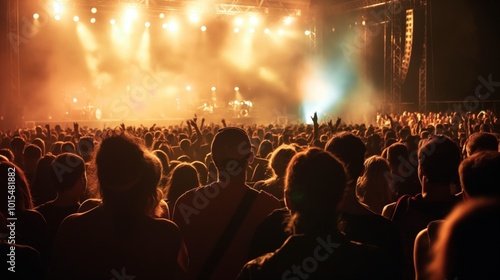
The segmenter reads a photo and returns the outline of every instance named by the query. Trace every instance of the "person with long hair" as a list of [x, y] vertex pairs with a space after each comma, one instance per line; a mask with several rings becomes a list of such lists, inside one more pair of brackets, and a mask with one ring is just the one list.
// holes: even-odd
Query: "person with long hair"
[[159, 207], [162, 193], [157, 187], [161, 176], [161, 163], [139, 140], [125, 133], [115, 133], [114, 135], [104, 139], [97, 148], [93, 164], [99, 192], [103, 203], [89, 211], [71, 215], [62, 222], [55, 240], [53, 255], [48, 274], [48, 279], [109, 279], [126, 276], [141, 279], [176, 279], [183, 278], [187, 264], [186, 258], [182, 258], [183, 246], [182, 238], [178, 228], [172, 221], [154, 217]]
[[378, 214], [381, 214], [384, 206], [393, 202], [393, 195], [391, 191], [388, 179], [388, 174], [390, 174], [390, 168], [387, 160], [380, 156], [372, 156], [365, 160], [363, 175], [358, 180], [356, 188], [356, 193], [359, 201], [367, 205], [370, 209]]

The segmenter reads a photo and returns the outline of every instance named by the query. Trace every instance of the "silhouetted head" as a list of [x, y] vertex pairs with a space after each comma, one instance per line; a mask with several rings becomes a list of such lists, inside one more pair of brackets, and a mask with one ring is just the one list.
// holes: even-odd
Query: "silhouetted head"
[[224, 170], [234, 171], [239, 168], [246, 169], [246, 165], [249, 160], [253, 160], [253, 153], [251, 150], [251, 143], [249, 137], [245, 131], [239, 128], [233, 127], [227, 127], [219, 130], [215, 136], [211, 147], [212, 159], [219, 171]]
[[[0, 196], [0, 210], [5, 216], [9, 217], [7, 213], [9, 207], [10, 209], [8, 196], [13, 195], [15, 196], [15, 205], [14, 207], [15, 211], [22, 211], [33, 208], [33, 204], [31, 195], [29, 185], [23, 170], [13, 163], [11, 162], [0, 162], [0, 183], [2, 187], [2, 192], [3, 192]], [[7, 192], [12, 189], [12, 193]]]
[[461, 161], [461, 154], [458, 145], [448, 137], [443, 135], [433, 135], [426, 139], [425, 139], [418, 151], [418, 162], [419, 166], [418, 171], [421, 182], [424, 175], [430, 182], [438, 184], [448, 185], [452, 183], [458, 183], [458, 168]]
[[336, 221], [335, 216], [337, 206], [343, 197], [344, 191], [347, 184], [347, 178], [344, 164], [332, 154], [319, 148], [312, 148], [296, 154], [291, 160], [288, 166], [285, 182], [285, 202], [287, 207], [293, 215], [292, 221], [296, 231], [302, 232], [327, 230], [336, 227]]
[[469, 136], [467, 141], [466, 150], [467, 156], [472, 156], [475, 152], [487, 150], [490, 151], [498, 151], [498, 147], [499, 143], [495, 135], [487, 132], [476, 132]]
[[156, 208], [161, 197], [161, 193], [157, 188], [161, 175], [161, 164], [158, 158], [149, 152], [140, 140], [125, 133], [120, 135], [115, 135], [104, 139], [99, 146], [96, 153], [95, 162], [98, 181], [104, 205], [116, 210], [124, 211], [130, 213], [150, 215]]
[[170, 178], [167, 185], [167, 190], [166, 197], [169, 202], [174, 203], [181, 195], [190, 190], [199, 187], [200, 183], [197, 170], [192, 164], [188, 163], [180, 163], [172, 170]]
[[500, 197], [500, 178], [498, 173], [500, 170], [500, 152], [494, 151], [480, 151], [467, 158], [462, 161], [459, 168], [460, 180], [463, 191], [467, 197], [477, 197], [481, 196], [492, 197]]
[[330, 152], [343, 162], [346, 167], [348, 171], [349, 179], [355, 182], [359, 176], [361, 176], [363, 172], [366, 149], [364, 144], [360, 138], [353, 134], [349, 132], [341, 132], [335, 134], [327, 143], [325, 146], [325, 150]]
[[82, 186], [86, 186], [85, 162], [80, 156], [70, 153], [62, 153], [57, 156], [54, 160], [51, 165], [51, 172], [52, 180], [54, 184], [55, 188], [59, 192], [63, 192], [72, 189], [80, 179]]
[[285, 176], [288, 164], [292, 158], [296, 153], [295, 149], [289, 145], [283, 144], [274, 151], [272, 153], [269, 160], [269, 165], [272, 169], [273, 173], [279, 178], [283, 178]]

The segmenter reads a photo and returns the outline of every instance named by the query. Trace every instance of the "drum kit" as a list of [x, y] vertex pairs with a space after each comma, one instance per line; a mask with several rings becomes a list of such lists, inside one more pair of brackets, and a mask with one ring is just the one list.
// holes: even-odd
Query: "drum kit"
[[244, 117], [248, 117], [250, 114], [253, 107], [253, 103], [251, 101], [245, 100], [233, 100], [228, 103], [230, 109], [234, 115], [234, 116], [239, 118]]

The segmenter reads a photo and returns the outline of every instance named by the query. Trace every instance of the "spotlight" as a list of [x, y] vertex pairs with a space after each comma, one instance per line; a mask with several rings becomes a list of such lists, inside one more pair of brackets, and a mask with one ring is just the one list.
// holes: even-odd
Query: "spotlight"
[[286, 17], [288, 18], [285, 18], [284, 22], [286, 25], [290, 25], [292, 21], [292, 18], [290, 17]]
[[73, 20], [76, 22], [80, 21], [79, 20], [79, 17], [78, 16], [74, 16]]
[[74, 97], [73, 100], [74, 103], [77, 103], [78, 101], [76, 97]]
[[239, 87], [235, 87], [234, 89], [235, 91], [239, 91]]
[[191, 88], [188, 84], [188, 86], [186, 86], [186, 90], [189, 91], [191, 90]]
[[280, 29], [279, 29], [278, 33], [279, 35], [283, 35], [284, 34], [284, 30]]
[[163, 23], [162, 26], [163, 30], [164, 29], [168, 28], [168, 24], [167, 23]]
[[253, 34], [254, 32], [255, 34], [255, 29], [253, 28], [252, 28], [248, 31]]
[[145, 22], [145, 27], [150, 27], [150, 22]]
[[172, 21], [168, 26], [170, 31], [175, 31], [179, 28], [178, 27], [177, 23]]
[[258, 18], [256, 16], [252, 16], [250, 19], [250, 23], [253, 25], [257, 25], [258, 23]]
[[96, 19], [95, 18], [91, 18], [90, 21], [92, 24], [96, 22]]
[[62, 13], [63, 9], [63, 7], [61, 3], [59, 2], [54, 2], [52, 6], [53, 8], [53, 12], [57, 14], [58, 14]]
[[59, 15], [57, 15], [54, 17], [56, 21], [59, 21], [61, 18], [61, 16]]
[[237, 33], [239, 32], [239, 28], [234, 28], [234, 32]]
[[206, 26], [202, 26], [201, 29], [202, 32], [204, 32], [208, 29], [207, 28]]
[[165, 14], [164, 13], [160, 13], [159, 16], [159, 18], [163, 19], [165, 16]]
[[235, 23], [237, 26], [241, 26], [243, 23], [243, 19], [239, 17], [238, 16], [235, 20]]
[[364, 26], [366, 25], [366, 21], [364, 19], [362, 22], [363, 27]]
[[111, 19], [110, 22], [111, 25], [113, 25], [117, 22], [116, 21], [115, 19]]
[[39, 19], [39, 14], [38, 13], [34, 13], [33, 16], [34, 19]]
[[189, 17], [189, 20], [194, 23], [195, 23], [199, 22], [199, 18], [198, 14], [194, 13], [191, 13]]
[[303, 33], [307, 36], [311, 35], [311, 31], [309, 30], [307, 30]]
[[212, 87], [211, 88], [212, 93], [213, 92], [216, 91], [216, 87], [214, 86]]
[[332, 32], [335, 32], [335, 28], [333, 26], [332, 28]]
[[268, 28], [267, 27], [264, 31], [265, 34], [270, 34], [270, 29]]
[[93, 7], [92, 9], [91, 7], [91, 13], [93, 14], [97, 13], [97, 8]]
[[136, 9], [132, 7], [128, 7], [125, 12], [125, 16], [126, 20], [135, 20], [133, 19], [137, 18], [137, 13]]

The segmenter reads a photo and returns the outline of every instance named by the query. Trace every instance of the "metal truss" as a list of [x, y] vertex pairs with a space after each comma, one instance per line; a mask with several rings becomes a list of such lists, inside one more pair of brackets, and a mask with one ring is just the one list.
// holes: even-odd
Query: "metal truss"
[[207, 1], [185, 0], [95, 0], [93, 1], [78, 0], [70, 2], [76, 7], [89, 7], [114, 8], [126, 5], [134, 5], [145, 8], [149, 11], [158, 12], [171, 12], [188, 13], [194, 11], [201, 13], [211, 14], [232, 15], [248, 13], [253, 13], [266, 15], [285, 16], [302, 16], [308, 13], [310, 4], [310, 0], [219, 0]]
[[422, 0], [422, 4], [424, 8], [424, 20], [425, 24], [424, 29], [424, 39], [422, 56], [419, 69], [419, 97], [418, 99], [419, 111], [426, 113], [427, 111], [427, 71], [428, 67], [427, 54], [428, 32], [427, 28], [428, 14], [428, 6], [427, 0]]

